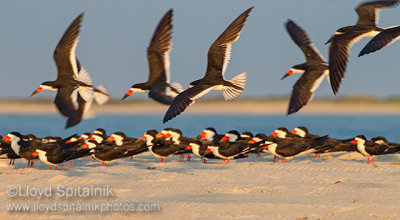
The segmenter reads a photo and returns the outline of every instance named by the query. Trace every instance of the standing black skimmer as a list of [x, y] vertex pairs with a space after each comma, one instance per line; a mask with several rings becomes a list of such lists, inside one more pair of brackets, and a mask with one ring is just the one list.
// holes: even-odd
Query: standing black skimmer
[[34, 140], [30, 140], [25, 136], [22, 135], [18, 132], [12, 132], [7, 134], [8, 135], [3, 138], [3, 141], [11, 143], [11, 147], [15, 154], [27, 160], [28, 160], [28, 167], [33, 167], [34, 163], [33, 160], [37, 158], [38, 157], [33, 156], [32, 154], [36, 149], [42, 145], [42, 143]]
[[127, 144], [134, 143], [138, 140], [137, 138], [133, 138], [127, 137], [125, 133], [121, 132], [115, 132], [107, 138], [107, 141], [110, 142], [115, 142], [116, 145], [121, 146]]
[[271, 136], [275, 138], [275, 137], [280, 138], [293, 138], [297, 136], [289, 132], [287, 128], [283, 127], [279, 127], [281, 128], [277, 128], [272, 134], [271, 132]]
[[201, 79], [191, 82], [189, 88], [178, 95], [172, 102], [164, 117], [163, 122], [164, 123], [170, 120], [183, 112], [188, 107], [194, 103], [194, 101], [212, 90], [222, 90], [223, 97], [227, 100], [233, 99], [242, 93], [244, 89], [247, 77], [247, 73], [245, 72], [228, 80], [224, 80], [224, 74], [230, 58], [232, 43], [238, 40], [242, 29], [247, 18], [253, 7], [252, 7], [241, 14], [238, 18], [234, 20], [212, 45], [208, 52], [208, 64], [205, 76]]
[[89, 151], [86, 149], [77, 151], [75, 150], [62, 149], [61, 147], [53, 146], [49, 147], [43, 146], [39, 148], [33, 153], [34, 156], [38, 156], [40, 161], [48, 165], [50, 170], [52, 169], [52, 166], [54, 166], [54, 170], [57, 170], [57, 165], [65, 162], [85, 156], [89, 155]]
[[242, 139], [246, 139], [251, 140], [254, 136], [251, 132], [247, 131], [245, 132], [243, 132], [240, 136]]
[[323, 57], [315, 47], [311, 39], [304, 30], [303, 30], [292, 21], [288, 20], [286, 27], [287, 31], [292, 39], [305, 55], [306, 59], [305, 63], [293, 66], [283, 77], [282, 79], [295, 73], [299, 73], [303, 74], [297, 81], [293, 87], [293, 89], [287, 114], [289, 115], [297, 112], [311, 100], [314, 96], [315, 91], [320, 85], [325, 77], [329, 75], [329, 68], [325, 61]]
[[320, 136], [318, 135], [310, 134], [307, 128], [303, 126], [300, 126], [295, 128], [289, 132], [299, 137], [304, 138], [319, 138]]
[[223, 159], [224, 159], [224, 163], [227, 159], [227, 163], [229, 163], [230, 159], [247, 157], [246, 153], [248, 153], [250, 149], [249, 144], [243, 143], [238, 143], [236, 142], [232, 143], [226, 142], [220, 142], [222, 143], [218, 143], [218, 145], [209, 145], [205, 153], [205, 154], [212, 153], [217, 157]]
[[88, 72], [82, 67], [77, 59], [75, 54], [79, 36], [79, 31], [83, 13], [82, 13], [73, 21], [64, 34], [58, 44], [54, 52], [54, 58], [58, 71], [58, 75], [56, 80], [43, 82], [31, 95], [32, 96], [44, 90], [58, 91], [55, 100], [55, 104], [62, 115], [68, 118], [66, 125], [66, 129], [77, 124], [81, 121], [85, 112], [90, 108], [93, 98], [100, 104], [105, 103], [110, 98], [104, 85], [94, 89], [93, 84]]
[[147, 50], [149, 67], [149, 78], [147, 82], [143, 83], [134, 84], [122, 99], [122, 100], [136, 92], [142, 93], [147, 92], [149, 93], [149, 97], [158, 102], [163, 104], [170, 105], [175, 96], [177, 96], [182, 90], [180, 83], [174, 83], [170, 84], [170, 75], [169, 71], [170, 65], [170, 58], [169, 54], [172, 46], [172, 27], [173, 29], [172, 21], [173, 11], [171, 8], [163, 17], [154, 33], [153, 37]]
[[207, 128], [200, 133], [197, 138], [201, 140], [206, 140], [210, 142], [217, 143], [221, 140], [224, 135], [218, 134], [216, 130], [214, 128], [210, 127], [208, 128]]
[[388, 145], [380, 144], [371, 141], [367, 141], [366, 137], [363, 135], [359, 135], [353, 140], [352, 144], [357, 145], [357, 151], [363, 155], [368, 157], [367, 163], [369, 164], [370, 157], [372, 157], [371, 164], [373, 164], [375, 155], [388, 154], [395, 153], [400, 151], [400, 148], [390, 148]]
[[[289, 139], [275, 138], [269, 138], [263, 143], [266, 145], [265, 148], [267, 150], [277, 157], [282, 158], [282, 162], [287, 162], [287, 159], [306, 154], [313, 153], [316, 151], [315, 147], [320, 145], [324, 142], [327, 137], [325, 136], [318, 139], [312, 140], [296, 138]], [[275, 157], [274, 160], [275, 162]]]
[[227, 132], [220, 140], [220, 141], [225, 142], [235, 142], [239, 140], [241, 140], [241, 136], [239, 132], [236, 130], [231, 130]]
[[329, 54], [329, 76], [332, 89], [335, 95], [336, 95], [343, 80], [347, 65], [350, 48], [353, 44], [359, 41], [360, 39], [374, 37], [384, 30], [384, 29], [376, 27], [380, 9], [382, 9], [394, 6], [399, 3], [399, 0], [379, 0], [362, 3], [355, 9], [358, 15], [358, 20], [356, 25], [343, 27], [337, 30], [335, 33], [326, 44], [331, 43]]
[[13, 165], [13, 167], [15, 163], [15, 159], [17, 159], [22, 158], [18, 155], [17, 155], [11, 147], [11, 143], [7, 140], [9, 139], [4, 140], [4, 139], [0, 134], [0, 155], [4, 155], [9, 159], [10, 159], [9, 165]]
[[400, 39], [400, 26], [396, 26], [394, 27], [386, 28], [377, 35], [372, 39], [369, 42], [361, 51], [359, 54], [359, 57], [364, 55], [367, 54], [372, 53], [385, 47], [393, 43], [397, 40]]
[[92, 156], [94, 159], [102, 162], [102, 166], [107, 166], [107, 163], [120, 158], [127, 157], [128, 151], [127, 147], [123, 146], [119, 146], [114, 143], [106, 143], [100, 144], [94, 140], [89, 140], [87, 143], [82, 146], [82, 148], [87, 149], [91, 149], [90, 151], [93, 153]]

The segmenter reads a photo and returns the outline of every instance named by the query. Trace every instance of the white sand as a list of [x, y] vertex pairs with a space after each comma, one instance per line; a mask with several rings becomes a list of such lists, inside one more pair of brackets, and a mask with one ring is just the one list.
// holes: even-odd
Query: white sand
[[[96, 220], [100, 216], [108, 219], [137, 217], [141, 219], [180, 219], [207, 218], [230, 219], [234, 218], [245, 219], [251, 218], [262, 219], [371, 219], [400, 219], [400, 167], [393, 162], [399, 161], [400, 155], [378, 156], [374, 165], [367, 165], [364, 157], [357, 153], [322, 156], [322, 160], [315, 161], [310, 157], [303, 157], [288, 161], [285, 165], [280, 162], [272, 164], [272, 155], [263, 155], [263, 159], [251, 155], [248, 162], [231, 161], [229, 165], [222, 164], [221, 161], [212, 161], [204, 165], [198, 158], [190, 162], [179, 162], [178, 157], [168, 158], [166, 163], [160, 164], [158, 159], [153, 158], [148, 152], [131, 160], [127, 159], [118, 160], [102, 168], [101, 163], [85, 157], [73, 162], [73, 166], [56, 171], [49, 171], [47, 166], [39, 162], [32, 168], [26, 168], [25, 160], [17, 160], [15, 168], [0, 168], [0, 172], [2, 176], [0, 197], [5, 198], [0, 201], [1, 212], [0, 216], [4, 219], [46, 218], [59, 219], [75, 217], [88, 217]], [[92, 212], [53, 212], [45, 214], [32, 211], [28, 212], [9, 213], [5, 211], [5, 204], [27, 203], [32, 204], [36, 202], [46, 203], [85, 202], [129, 202], [156, 203], [161, 206], [161, 211], [145, 212], [110, 212], [106, 213]], [[70, 186], [107, 185], [113, 189], [114, 197], [73, 198], [68, 200], [54, 195], [51, 199], [39, 200], [32, 198], [12, 198], [6, 194], [7, 186], [21, 185], [23, 187], [55, 187], [60, 184], [66, 187]]]

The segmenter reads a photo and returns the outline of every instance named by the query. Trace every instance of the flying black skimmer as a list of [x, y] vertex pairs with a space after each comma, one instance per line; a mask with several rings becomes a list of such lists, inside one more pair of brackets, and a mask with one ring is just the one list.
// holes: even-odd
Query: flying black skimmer
[[[384, 30], [384, 29], [377, 27], [377, 23], [380, 9], [382, 9], [394, 6], [399, 3], [399, 0], [376, 0], [362, 3], [355, 9], [358, 15], [358, 20], [356, 25], [343, 27], [337, 30], [335, 33], [326, 44], [331, 43], [329, 51], [329, 77], [331, 86], [334, 93], [336, 95], [343, 80], [346, 69], [351, 46], [363, 38], [369, 38], [374, 37]], [[367, 52], [375, 47], [368, 47], [365, 52]]]
[[149, 69], [149, 78], [147, 82], [143, 83], [134, 84], [125, 95], [122, 100], [137, 92], [143, 93], [148, 92], [149, 97], [158, 102], [163, 104], [170, 105], [175, 96], [177, 96], [182, 90], [182, 86], [178, 83], [170, 83], [170, 75], [169, 71], [170, 65], [170, 58], [169, 54], [172, 46], [172, 27], [173, 29], [172, 21], [173, 11], [171, 8], [164, 16], [159, 23], [159, 24], [154, 33], [153, 37], [147, 50]]
[[237, 41], [246, 20], [253, 7], [252, 7], [241, 14], [238, 18], [233, 21], [211, 46], [208, 52], [208, 66], [204, 77], [190, 83], [190, 87], [175, 97], [165, 115], [163, 121], [165, 123], [183, 112], [188, 107], [194, 103], [194, 101], [212, 90], [222, 90], [223, 95], [226, 100], [230, 100], [241, 94], [244, 90], [247, 77], [247, 73], [245, 72], [228, 80], [224, 80], [224, 74], [230, 58], [232, 44]]
[[383, 144], [379, 144], [372, 141], [368, 141], [364, 135], [359, 135], [351, 142], [355, 145], [357, 145], [357, 151], [363, 155], [368, 157], [367, 163], [369, 164], [370, 158], [371, 156], [372, 158], [371, 163], [372, 165], [374, 161], [374, 157], [377, 155], [388, 154], [395, 153], [400, 151], [400, 148], [392, 148], [387, 145]]
[[283, 79], [293, 74], [297, 73], [301, 73], [302, 75], [297, 81], [293, 87], [293, 89], [287, 113], [288, 115], [293, 114], [297, 112], [310, 101], [314, 97], [314, 93], [316, 89], [320, 86], [325, 77], [329, 75], [329, 68], [323, 57], [314, 45], [311, 39], [304, 30], [303, 30], [291, 20], [287, 20], [286, 27], [287, 31], [292, 39], [305, 55], [306, 59], [305, 63], [293, 66], [282, 78]]
[[66, 125], [66, 128], [76, 125], [83, 119], [84, 113], [88, 111], [94, 98], [99, 104], [105, 103], [110, 98], [104, 85], [94, 89], [93, 83], [87, 71], [80, 64], [75, 54], [79, 36], [80, 25], [84, 14], [82, 13], [71, 23], [59, 42], [54, 52], [54, 59], [57, 66], [58, 74], [56, 81], [47, 81], [42, 83], [31, 95], [32, 96], [44, 90], [57, 91], [57, 94], [55, 98], [55, 104], [62, 115], [68, 118]]
[[359, 54], [359, 57], [364, 55], [367, 54], [372, 53], [385, 47], [393, 43], [397, 40], [400, 39], [400, 26], [396, 26], [394, 27], [386, 28], [368, 42], [368, 44], [363, 48]]

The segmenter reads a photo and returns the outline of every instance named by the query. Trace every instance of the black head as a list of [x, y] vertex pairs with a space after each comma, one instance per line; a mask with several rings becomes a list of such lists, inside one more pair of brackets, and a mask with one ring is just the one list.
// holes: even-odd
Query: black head
[[252, 133], [248, 131], [247, 132], [243, 132], [240, 136], [243, 138], [253, 138], [254, 137]]
[[151, 136], [153, 137], [157, 137], [156, 136], [158, 132], [155, 130], [149, 130], [145, 132], [145, 136], [146, 134]]
[[258, 133], [258, 135], [257, 133], [255, 137], [260, 138], [258, 139], [263, 139], [263, 140], [268, 138], [268, 136], [263, 133]]

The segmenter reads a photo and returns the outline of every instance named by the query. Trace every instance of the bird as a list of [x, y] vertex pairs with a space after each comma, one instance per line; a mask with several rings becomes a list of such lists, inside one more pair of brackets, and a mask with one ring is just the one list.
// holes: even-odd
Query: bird
[[245, 11], [229, 25], [226, 29], [211, 46], [208, 52], [208, 60], [207, 69], [204, 77], [198, 80], [191, 82], [189, 88], [175, 97], [165, 115], [163, 121], [165, 123], [182, 113], [186, 108], [193, 104], [196, 100], [212, 90], [222, 90], [223, 95], [226, 100], [230, 100], [241, 94], [244, 90], [247, 77], [247, 73], [245, 72], [236, 76], [229, 80], [224, 80], [224, 74], [230, 58], [232, 44], [237, 41], [247, 18], [253, 7], [251, 7]]
[[294, 134], [289, 132], [287, 128], [283, 127], [279, 127], [281, 128], [277, 128], [274, 132], [271, 133], [271, 137], [272, 137], [276, 138], [275, 137], [284, 139], [285, 138], [293, 138], [298, 137]]
[[28, 167], [33, 167], [34, 163], [34, 161], [32, 161], [38, 157], [33, 156], [32, 153], [38, 148], [42, 145], [42, 143], [38, 141], [32, 140], [18, 132], [12, 132], [7, 134], [8, 135], [3, 138], [3, 141], [8, 142], [10, 142], [11, 146], [11, 148], [15, 153], [17, 155], [27, 160], [28, 160]]
[[173, 24], [172, 26], [173, 9], [170, 9], [163, 17], [159, 23], [153, 35], [153, 37], [147, 50], [149, 69], [149, 77], [147, 82], [132, 85], [128, 92], [123, 96], [122, 100], [137, 92], [143, 93], [148, 92], [149, 97], [162, 104], [169, 105], [171, 104], [173, 99], [182, 91], [182, 86], [178, 83], [170, 83], [170, 74], [169, 70], [170, 66], [170, 52], [172, 48], [172, 32]]
[[396, 26], [394, 27], [386, 28], [368, 42], [368, 43], [360, 52], [358, 56], [360, 57], [366, 54], [372, 53], [385, 47], [393, 43], [399, 39], [400, 39], [400, 26]]
[[297, 127], [290, 131], [290, 133], [291, 133], [299, 137], [306, 138], [319, 138], [320, 136], [318, 135], [310, 134], [308, 130], [305, 126], [300, 126], [298, 127]]
[[379, 144], [372, 141], [368, 141], [364, 135], [357, 135], [352, 142], [352, 144], [357, 146], [357, 151], [363, 155], [368, 157], [367, 162], [369, 165], [370, 157], [372, 157], [371, 163], [372, 165], [374, 161], [374, 157], [377, 155], [388, 154], [395, 153], [400, 151], [400, 148], [392, 148], [385, 144]]
[[355, 25], [343, 27], [337, 30], [333, 36], [328, 40], [326, 44], [331, 43], [329, 50], [329, 77], [331, 86], [334, 94], [336, 95], [343, 80], [346, 70], [351, 46], [363, 38], [369, 38], [374, 37], [384, 30], [376, 26], [377, 24], [379, 14], [379, 10], [397, 5], [400, 0], [376, 0], [374, 1], [364, 2], [355, 9], [358, 15], [358, 20]]
[[78, 41], [81, 23], [84, 13], [81, 13], [78, 17], [77, 16], [67, 29], [59, 42], [54, 52], [54, 59], [57, 66], [58, 75], [56, 80], [43, 82], [31, 95], [32, 96], [44, 90], [57, 91], [57, 94], [54, 102], [61, 114], [68, 118], [65, 129], [77, 125], [81, 120], [90, 107], [94, 98], [100, 105], [108, 101], [109, 97], [106, 87], [102, 86], [95, 88], [87, 70], [81, 66], [75, 54]]
[[293, 74], [298, 73], [302, 74], [293, 87], [287, 114], [288, 115], [296, 113], [311, 100], [313, 99], [315, 90], [318, 88], [324, 79], [324, 78], [329, 76], [329, 68], [325, 60], [318, 50], [314, 45], [311, 39], [304, 30], [299, 27], [296, 23], [289, 19], [286, 23], [286, 29], [292, 39], [296, 44], [300, 48], [304, 54], [306, 58], [306, 62], [302, 64], [294, 65], [282, 78], [282, 80], [289, 76]]
[[205, 129], [198, 135], [197, 139], [204, 140], [206, 140], [210, 142], [217, 143], [222, 139], [224, 135], [218, 134], [214, 127], [209, 127]]

